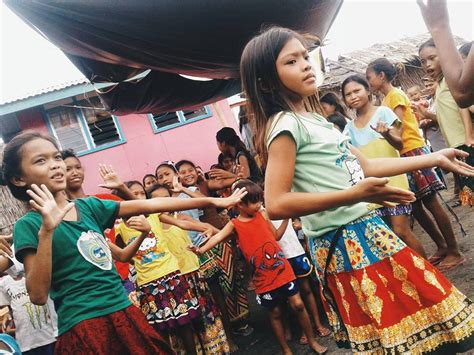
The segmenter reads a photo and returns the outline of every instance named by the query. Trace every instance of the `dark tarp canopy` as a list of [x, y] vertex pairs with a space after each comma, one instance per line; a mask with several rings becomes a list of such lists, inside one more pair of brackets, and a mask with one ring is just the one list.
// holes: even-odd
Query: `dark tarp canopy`
[[[323, 39], [327, 33], [341, 5], [343, 0], [145, 0], [137, 1], [87, 0], [7, 0], [6, 4], [27, 23], [61, 49], [92, 83], [117, 83], [99, 94], [107, 109], [117, 114], [158, 112], [173, 111], [214, 102], [240, 92], [238, 68], [241, 52], [247, 41], [265, 25], [275, 24], [314, 34]], [[207, 81], [198, 81], [185, 78], [178, 74], [215, 79]], [[149, 69], [152, 71], [136, 80], [125, 81]]]

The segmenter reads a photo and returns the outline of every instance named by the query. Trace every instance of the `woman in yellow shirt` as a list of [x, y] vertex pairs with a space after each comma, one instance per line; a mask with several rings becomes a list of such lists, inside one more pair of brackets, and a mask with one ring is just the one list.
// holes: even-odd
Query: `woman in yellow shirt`
[[[460, 252], [449, 217], [439, 202], [436, 192], [445, 188], [433, 168], [413, 171], [407, 174], [410, 188], [415, 194], [417, 199], [413, 204], [413, 213], [419, 223], [436, 244], [438, 249], [428, 260], [434, 265], [439, 265], [442, 270], [444, 265], [453, 265], [453, 261], [456, 261], [456, 266], [462, 264], [465, 260]], [[381, 92], [385, 97], [382, 104], [393, 110], [402, 123], [402, 132], [401, 136], [403, 146], [400, 150], [401, 156], [408, 157], [429, 154], [429, 150], [420, 134], [418, 124], [409, 99], [403, 91], [393, 86], [392, 82], [397, 75], [397, 68], [385, 58], [380, 58], [370, 63], [366, 71], [367, 78], [372, 90]], [[424, 207], [431, 213], [435, 221], [429, 216]]]

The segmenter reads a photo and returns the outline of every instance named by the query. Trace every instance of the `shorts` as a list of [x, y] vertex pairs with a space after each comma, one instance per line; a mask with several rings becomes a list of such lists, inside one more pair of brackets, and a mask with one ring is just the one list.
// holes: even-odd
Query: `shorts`
[[301, 255], [287, 259], [291, 266], [297, 278], [302, 278], [310, 275], [313, 270], [313, 267], [309, 259], [306, 255], [307, 254], [303, 254]]
[[270, 310], [271, 310], [280, 304], [284, 300], [299, 293], [299, 289], [298, 284], [296, 280], [294, 280], [274, 290], [269, 291], [265, 293], [256, 295], [256, 299], [258, 304]]

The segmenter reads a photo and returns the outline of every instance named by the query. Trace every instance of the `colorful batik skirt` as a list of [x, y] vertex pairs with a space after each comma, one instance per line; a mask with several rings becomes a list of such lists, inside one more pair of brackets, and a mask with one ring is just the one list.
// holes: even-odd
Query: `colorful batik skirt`
[[327, 284], [332, 293], [335, 302], [323, 301], [338, 346], [350, 349], [354, 352], [373, 353], [401, 353], [418, 354], [426, 352], [449, 354], [466, 351], [474, 347], [474, 307], [471, 301], [451, 284], [436, 268], [405, 245], [386, 225], [378, 216], [369, 215], [346, 225], [336, 231], [329, 232], [321, 237], [310, 239], [310, 253], [320, 278], [324, 269], [330, 245], [336, 233], [342, 233], [338, 242], [328, 269]]
[[[460, 194], [460, 201], [462, 205], [466, 206], [474, 206], [474, 177], [469, 177], [458, 175], [457, 178], [459, 182]], [[466, 163], [474, 167], [474, 148], [465, 145], [456, 148], [466, 152], [470, 154], [465, 160]]]
[[[442, 190], [446, 188], [434, 169], [432, 168], [427, 168], [414, 171], [407, 173], [408, 180], [410, 189], [416, 196], [417, 200], [421, 200], [425, 197], [440, 190]], [[428, 147], [424, 146], [424, 147], [414, 149], [405, 153], [400, 156], [404, 157], [410, 157], [424, 155], [431, 153]]]
[[410, 204], [406, 205], [400, 204], [399, 205], [392, 207], [383, 207], [377, 208], [373, 210], [376, 215], [380, 217], [395, 216], [406, 215], [410, 215], [412, 211], [412, 205]]
[[147, 321], [157, 329], [162, 330], [166, 330], [171, 329], [188, 324], [193, 320], [200, 316], [200, 309], [199, 300], [192, 290], [189, 286], [185, 277], [179, 273], [175, 272], [143, 285], [138, 286], [137, 295], [141, 309], [145, 316]]
[[215, 257], [211, 250], [206, 253], [199, 255], [199, 268], [202, 274], [208, 282], [217, 281], [222, 272], [221, 268], [220, 268], [215, 259]]
[[236, 268], [236, 259], [234, 251], [235, 250], [230, 241], [216, 245], [212, 250], [216, 261], [222, 272], [219, 278], [219, 283], [223, 293], [229, 316], [231, 322], [234, 322], [243, 319], [249, 315], [249, 307], [246, 289], [244, 288], [243, 272], [239, 272]]
[[[216, 305], [206, 280], [199, 270], [183, 275], [189, 286], [197, 297], [200, 305], [201, 317], [193, 322], [194, 328], [197, 334], [195, 341], [196, 345], [196, 352], [199, 354], [230, 354], [230, 348], [220, 315], [220, 313]], [[178, 337], [173, 337], [173, 347], [177, 354], [183, 354], [185, 351]]]
[[139, 355], [158, 354], [172, 354], [172, 349], [163, 339], [146, 321], [142, 313], [134, 306], [130, 306], [122, 310], [103, 316], [89, 319], [82, 321], [58, 337], [55, 348], [55, 354], [95, 354], [99, 355], [118, 354], [135, 354]]

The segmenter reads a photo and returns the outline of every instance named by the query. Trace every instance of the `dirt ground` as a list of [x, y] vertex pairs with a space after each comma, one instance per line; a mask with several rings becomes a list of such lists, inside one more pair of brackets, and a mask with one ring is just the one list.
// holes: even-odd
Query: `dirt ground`
[[[472, 299], [474, 298], [474, 266], [474, 208], [464, 207], [457, 207], [452, 208], [459, 218], [467, 234], [465, 237], [462, 237], [459, 224], [455, 220], [452, 215], [448, 213], [451, 217], [453, 227], [462, 251], [467, 259], [464, 265], [453, 270], [446, 272], [446, 276], [452, 281], [455, 286]], [[255, 303], [255, 294], [249, 291], [250, 311], [250, 317], [249, 322], [255, 329], [252, 335], [246, 337], [236, 336], [236, 341], [240, 349], [236, 354], [280, 354], [280, 349], [276, 339], [271, 330], [266, 312], [259, 306]], [[431, 255], [435, 250], [435, 246], [427, 234], [415, 223], [414, 230], [416, 234], [422, 242], [428, 255]], [[328, 354], [350, 354], [347, 350], [338, 349], [331, 337], [325, 338], [317, 338], [319, 342], [328, 347]], [[312, 353], [308, 347], [299, 345], [298, 341], [299, 337], [299, 330], [296, 330], [297, 333], [293, 340], [289, 342], [294, 354], [310, 354]], [[454, 201], [452, 179], [448, 179], [449, 189], [440, 193], [445, 201], [451, 206]], [[474, 354], [473, 350], [468, 354]]]

